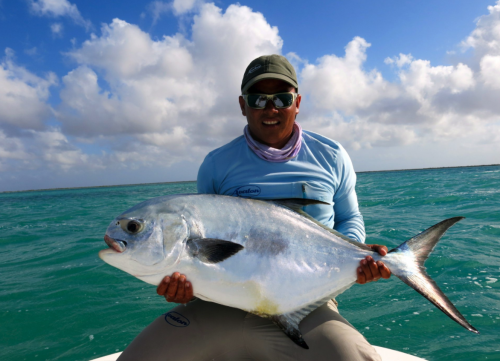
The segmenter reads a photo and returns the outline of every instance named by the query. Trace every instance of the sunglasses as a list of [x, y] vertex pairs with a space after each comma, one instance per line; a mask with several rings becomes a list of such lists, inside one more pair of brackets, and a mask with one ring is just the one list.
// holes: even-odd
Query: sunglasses
[[285, 108], [289, 108], [294, 102], [298, 94], [290, 92], [285, 93], [269, 94], [247, 94], [243, 95], [247, 105], [252, 108], [257, 109], [264, 109], [268, 101], [271, 100], [277, 109]]

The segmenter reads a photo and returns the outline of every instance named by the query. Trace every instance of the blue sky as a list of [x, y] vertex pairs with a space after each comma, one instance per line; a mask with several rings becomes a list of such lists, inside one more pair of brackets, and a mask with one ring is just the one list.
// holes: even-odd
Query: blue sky
[[500, 40], [494, 28], [500, 25], [500, 5], [494, 0], [452, 0], [412, 2], [408, 1], [292, 1], [288, 2], [246, 1], [134, 1], [2, 0], [0, 4], [0, 59], [0, 191], [30, 189], [189, 180], [195, 179], [198, 166], [207, 152], [241, 134], [244, 123], [237, 106], [238, 85], [246, 64], [256, 56], [272, 52], [286, 55], [297, 68], [302, 93], [306, 101], [298, 119], [304, 127], [338, 140], [347, 148], [357, 171], [500, 163], [500, 110], [495, 99], [500, 95]]

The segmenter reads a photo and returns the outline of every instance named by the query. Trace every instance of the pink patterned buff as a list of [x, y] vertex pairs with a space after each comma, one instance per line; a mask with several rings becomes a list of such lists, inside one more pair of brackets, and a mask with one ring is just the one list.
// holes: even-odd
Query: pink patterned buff
[[297, 156], [301, 148], [302, 132], [301, 126], [295, 121], [293, 128], [292, 137], [282, 149], [277, 149], [261, 143], [253, 139], [248, 129], [248, 124], [244, 129], [244, 135], [250, 149], [261, 159], [271, 162], [285, 162]]

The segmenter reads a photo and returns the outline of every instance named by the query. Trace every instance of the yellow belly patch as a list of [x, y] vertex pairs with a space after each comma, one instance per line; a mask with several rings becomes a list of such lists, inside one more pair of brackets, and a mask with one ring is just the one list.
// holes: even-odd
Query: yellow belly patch
[[265, 315], [273, 315], [278, 314], [279, 305], [268, 299], [264, 298], [265, 299], [261, 299], [261, 300], [257, 306], [255, 313]]
[[248, 295], [251, 299], [255, 300], [255, 309], [251, 312], [262, 317], [278, 314], [279, 309], [279, 305], [276, 303], [263, 296], [262, 291], [260, 286], [257, 282], [251, 281], [247, 281], [242, 287], [248, 291]]

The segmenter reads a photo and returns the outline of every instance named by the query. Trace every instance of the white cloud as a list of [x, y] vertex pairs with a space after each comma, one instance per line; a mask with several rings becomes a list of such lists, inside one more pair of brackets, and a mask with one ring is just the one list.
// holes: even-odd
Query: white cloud
[[500, 55], [485, 55], [480, 62], [480, 70], [481, 78], [485, 85], [492, 88], [496, 89], [500, 89]]
[[459, 93], [468, 89], [474, 86], [473, 71], [467, 66], [460, 63], [456, 66], [431, 66], [430, 61], [417, 59], [407, 62], [408, 66], [408, 70], [404, 70], [399, 73], [400, 80], [405, 90], [422, 103], [427, 101], [432, 100], [433, 96], [444, 89], [448, 90], [452, 93]]
[[303, 59], [297, 54], [294, 52], [290, 52], [285, 55], [285, 56], [287, 59], [295, 69], [298, 74], [299, 71], [303, 65], [307, 64], [307, 61]]
[[[147, 10], [151, 15], [153, 19], [153, 25], [155, 25], [161, 17], [163, 15], [170, 12], [177, 16], [180, 16], [197, 11], [204, 4], [204, 0], [175, 0], [171, 2], [166, 2], [157, 0], [152, 2], [147, 5]], [[147, 14], [141, 14], [141, 17], [143, 17]]]
[[0, 64], [0, 129], [8, 129], [11, 131], [18, 129], [42, 129], [44, 120], [51, 114], [51, 109], [46, 102], [49, 96], [49, 88], [57, 83], [57, 78], [53, 73], [49, 73], [45, 79], [39, 77], [31, 73], [24, 68], [19, 66], [14, 63], [14, 52], [8, 48], [6, 50], [6, 56]]
[[114, 84], [117, 80], [120, 84], [124, 80], [139, 80], [152, 75], [159, 75], [163, 77], [174, 77], [183, 78], [191, 69], [191, 55], [186, 47], [188, 43], [180, 34], [172, 37], [166, 36], [161, 40], [157, 41], [152, 40], [148, 34], [144, 32], [137, 26], [115, 18], [110, 25], [102, 25], [102, 37], [92, 35], [90, 40], [85, 41], [80, 48], [68, 54], [78, 63], [95, 67], [103, 71], [107, 81]]
[[391, 65], [395, 65], [400, 68], [406, 65], [411, 63], [413, 60], [413, 56], [410, 54], [404, 54], [400, 53], [398, 57], [389, 58], [391, 57], [389, 57], [384, 60], [385, 63]]
[[9, 137], [0, 129], [0, 171], [6, 171], [7, 166], [6, 165], [8, 160], [24, 160], [30, 157], [29, 153], [25, 152], [24, 147], [20, 138], [16, 137]]
[[154, 26], [163, 14], [172, 11], [172, 4], [170, 3], [159, 1], [152, 1], [147, 7], [148, 10], [151, 14], [153, 18], [153, 24]]
[[451, 139], [466, 139], [478, 143], [496, 139], [500, 129], [493, 127], [489, 132], [493, 131], [496, 135], [491, 138], [484, 132], [484, 126], [498, 120], [498, 109], [488, 109], [485, 105], [482, 97], [484, 90], [479, 76], [468, 66], [462, 63], [448, 66], [432, 66], [429, 61], [415, 58], [409, 53], [386, 59], [385, 63], [396, 69], [399, 78], [399, 82], [387, 82], [376, 69], [366, 71], [363, 66], [367, 56], [366, 51], [370, 45], [364, 39], [355, 38], [347, 45], [345, 56], [341, 58], [334, 55], [326, 55], [317, 60], [316, 64], [307, 64], [302, 71], [302, 92], [306, 92], [315, 104], [314, 109], [309, 109], [307, 118], [303, 120], [306, 126], [339, 140], [352, 149], [392, 146], [397, 147], [432, 139], [439, 142]]
[[81, 150], [69, 142], [66, 136], [61, 133], [59, 129], [50, 129], [47, 131], [33, 133], [33, 141], [39, 151], [39, 157], [47, 164], [53, 168], [59, 168], [63, 170], [67, 170], [77, 166], [96, 167], [97, 164], [88, 162], [89, 156], [84, 154]]
[[326, 55], [317, 60], [317, 65], [307, 64], [302, 71], [302, 92], [309, 93], [316, 108], [341, 111], [352, 115], [358, 109], [367, 107], [374, 102], [382, 95], [391, 92], [390, 85], [384, 80], [379, 72], [375, 71], [365, 72], [362, 66], [366, 59], [366, 49], [371, 45], [359, 37], [355, 37], [346, 47], [345, 57], [341, 58], [334, 55]]
[[90, 29], [92, 25], [90, 21], [83, 18], [75, 4], [71, 4], [68, 0], [30, 0], [31, 8], [33, 13], [39, 16], [58, 17], [62, 17], [67, 16], [71, 18], [75, 23], [84, 27], [88, 30]]
[[180, 15], [192, 11], [202, 4], [204, 2], [200, 0], [175, 0], [172, 2], [172, 6], [175, 14]]
[[53, 35], [58, 37], [62, 36], [63, 26], [61, 23], [52, 23], [50, 27]]
[[[135, 140], [165, 147], [167, 143], [158, 139], [177, 135], [180, 143], [170, 148], [183, 148], [189, 141], [213, 145], [211, 137], [229, 139], [237, 128], [239, 133], [244, 120], [238, 113], [237, 99], [243, 70], [251, 59], [263, 54], [280, 53], [282, 44], [277, 29], [270, 26], [261, 14], [253, 12], [248, 7], [231, 5], [224, 13], [212, 4], [204, 4], [194, 19], [191, 41], [179, 34], [155, 40], [136, 26], [115, 18], [110, 25], [103, 25], [101, 36], [94, 36], [68, 55], [81, 65], [63, 78], [64, 88], [61, 92], [62, 103], [58, 116], [66, 131], [77, 136], [90, 136], [126, 134], [135, 135]], [[99, 75], [110, 88], [105, 90], [99, 87]], [[252, 26], [242, 28], [241, 24], [252, 24]]]
[[0, 130], [0, 170], [34, 170], [39, 169], [41, 165], [46, 168], [66, 171], [74, 167], [84, 165], [88, 168], [89, 164], [93, 166], [96, 165], [88, 162], [89, 156], [82, 153], [80, 149], [71, 144], [63, 134], [57, 129], [47, 129], [49, 130], [38, 131], [30, 130], [23, 132], [21, 136], [12, 137]]
[[485, 55], [500, 55], [500, 1], [498, 0], [497, 1], [496, 5], [488, 6], [489, 14], [479, 17], [476, 24], [476, 27], [473, 31], [461, 44], [465, 51], [470, 48], [473, 48], [477, 57], [482, 57]]

